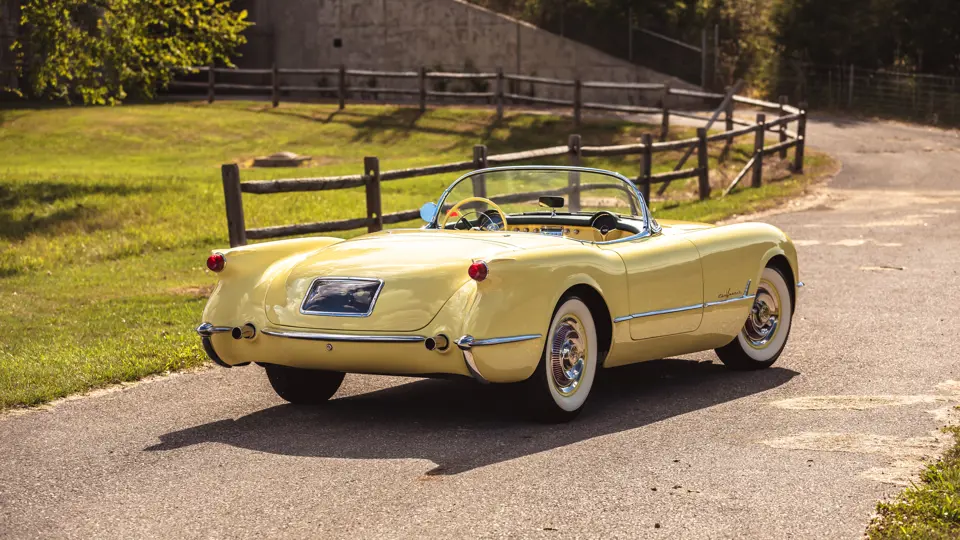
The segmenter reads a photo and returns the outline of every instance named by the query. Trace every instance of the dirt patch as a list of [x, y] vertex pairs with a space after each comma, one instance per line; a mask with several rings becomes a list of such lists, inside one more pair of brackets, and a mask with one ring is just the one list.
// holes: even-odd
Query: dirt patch
[[188, 296], [200, 298], [208, 298], [212, 292], [215, 285], [211, 284], [206, 285], [197, 285], [177, 287], [169, 290], [170, 293], [180, 296]]
[[780, 449], [865, 454], [885, 456], [892, 459], [889, 465], [869, 469], [861, 473], [862, 477], [876, 481], [899, 485], [910, 485], [919, 469], [923, 467], [927, 460], [943, 453], [951, 443], [950, 437], [939, 432], [933, 432], [930, 436], [920, 437], [900, 437], [874, 434], [822, 432], [806, 432], [800, 434], [771, 440], [761, 441], [761, 444]]
[[852, 410], [865, 410], [883, 407], [900, 406], [905, 406], [923, 403], [934, 403], [947, 401], [951, 399], [945, 396], [923, 395], [876, 395], [872, 396], [856, 395], [840, 395], [836, 396], [813, 396], [787, 399], [771, 403], [773, 407], [791, 410], [835, 410], [839, 409]]

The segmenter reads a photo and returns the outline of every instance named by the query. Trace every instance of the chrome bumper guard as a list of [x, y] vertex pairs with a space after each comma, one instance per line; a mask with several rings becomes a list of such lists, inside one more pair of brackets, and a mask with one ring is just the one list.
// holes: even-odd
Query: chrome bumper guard
[[481, 339], [479, 340], [468, 334], [457, 339], [455, 343], [462, 352], [465, 364], [472, 377], [482, 384], [489, 384], [489, 381], [480, 373], [475, 361], [472, 349], [473, 347], [493, 345], [525, 341], [540, 338], [543, 334], [533, 334], [495, 338]]
[[209, 323], [203, 323], [196, 329], [197, 333], [201, 336], [202, 346], [206, 354], [213, 362], [222, 367], [229, 368], [233, 367], [222, 360], [216, 352], [212, 345], [210, 337], [216, 333], [232, 333], [234, 327], [216, 327]]

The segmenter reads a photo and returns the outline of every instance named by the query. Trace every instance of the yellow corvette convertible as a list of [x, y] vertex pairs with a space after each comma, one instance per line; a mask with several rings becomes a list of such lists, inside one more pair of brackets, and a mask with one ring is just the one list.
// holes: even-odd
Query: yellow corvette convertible
[[770, 224], [748, 223], [720, 226], [655, 220], [632, 182], [620, 174], [599, 169], [537, 166], [482, 169], [464, 175], [420, 211], [425, 227], [389, 230], [348, 239], [316, 237], [277, 241], [215, 251], [206, 263], [220, 277], [197, 330], [212, 361], [227, 367], [256, 363], [263, 366], [274, 389], [283, 399], [296, 404], [318, 404], [331, 398], [347, 373], [471, 377], [481, 383], [521, 383], [521, 396], [528, 410], [545, 420], [564, 421], [574, 417], [586, 404], [598, 369], [714, 349], [725, 365], [735, 369], [759, 369], [772, 365], [784, 349], [789, 333], [799, 284], [796, 251], [788, 236]]

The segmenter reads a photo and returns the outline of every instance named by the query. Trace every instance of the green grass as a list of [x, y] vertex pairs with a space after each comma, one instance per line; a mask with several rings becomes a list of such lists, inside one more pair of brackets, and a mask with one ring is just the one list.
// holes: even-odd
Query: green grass
[[[328, 105], [284, 105], [277, 109], [251, 102], [228, 102], [211, 105], [193, 103], [99, 108], [64, 108], [0, 111], [0, 318], [0, 408], [34, 405], [89, 388], [206, 363], [194, 333], [209, 287], [215, 280], [202, 265], [208, 250], [226, 244], [226, 228], [219, 165], [232, 161], [247, 162], [256, 156], [284, 150], [314, 156], [311, 169], [243, 169], [242, 180], [360, 173], [364, 156], [377, 155], [384, 170], [466, 159], [477, 142], [487, 144], [491, 154], [562, 144], [574, 129], [569, 119], [546, 115], [513, 113], [497, 124], [490, 110], [452, 108], [432, 110], [421, 116], [412, 108], [350, 105], [344, 112]], [[723, 186], [742, 165], [751, 150], [749, 144], [734, 146], [730, 162], [713, 175], [715, 199], [695, 202], [695, 181], [673, 182], [662, 201], [655, 198], [652, 206], [657, 217], [709, 221], [768, 207], [803, 190], [808, 181], [834, 166], [826, 156], [812, 155], [807, 162], [808, 176], [787, 178], [774, 172], [762, 189], [743, 189], [728, 198], [718, 198]], [[247, 227], [360, 217], [365, 212], [362, 188], [318, 193], [244, 196]], [[453, 174], [383, 183], [384, 212], [412, 209], [435, 197], [453, 178]], [[642, 132], [659, 129], [611, 120], [591, 122], [579, 129], [585, 144], [596, 145], [637, 141]], [[638, 157], [587, 160], [584, 165], [616, 169], [631, 177], [639, 173]], [[680, 153], [658, 155], [653, 171], [671, 170]], [[690, 137], [693, 130], [678, 130], [673, 137]]]
[[960, 538], [960, 426], [945, 429], [954, 436], [955, 444], [937, 463], [928, 466], [921, 475], [920, 482], [907, 489], [893, 502], [878, 504], [878, 515], [868, 529], [866, 537], [872, 540], [906, 540], [910, 539], [943, 540]]

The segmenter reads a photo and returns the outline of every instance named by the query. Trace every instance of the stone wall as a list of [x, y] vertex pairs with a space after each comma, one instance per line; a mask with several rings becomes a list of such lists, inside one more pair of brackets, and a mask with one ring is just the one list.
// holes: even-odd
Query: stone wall
[[[269, 67], [275, 59], [280, 67], [299, 68], [330, 68], [344, 64], [352, 69], [415, 70], [422, 66], [433, 69], [492, 71], [501, 66], [507, 72], [558, 78], [628, 82], [668, 82], [677, 87], [690, 88], [690, 84], [619, 59], [525, 23], [459, 0], [243, 0], [237, 4], [247, 8], [256, 26], [250, 33], [250, 41], [237, 65], [244, 67]], [[653, 103], [660, 97], [654, 93], [592, 90], [584, 89], [583, 100], [629, 103]], [[571, 98], [572, 89], [537, 85], [534, 94], [545, 97]], [[393, 81], [376, 84], [415, 86], [415, 81]], [[512, 89], [521, 93], [531, 93], [530, 85], [523, 84]], [[368, 85], [372, 81], [353, 81], [357, 85]]]

